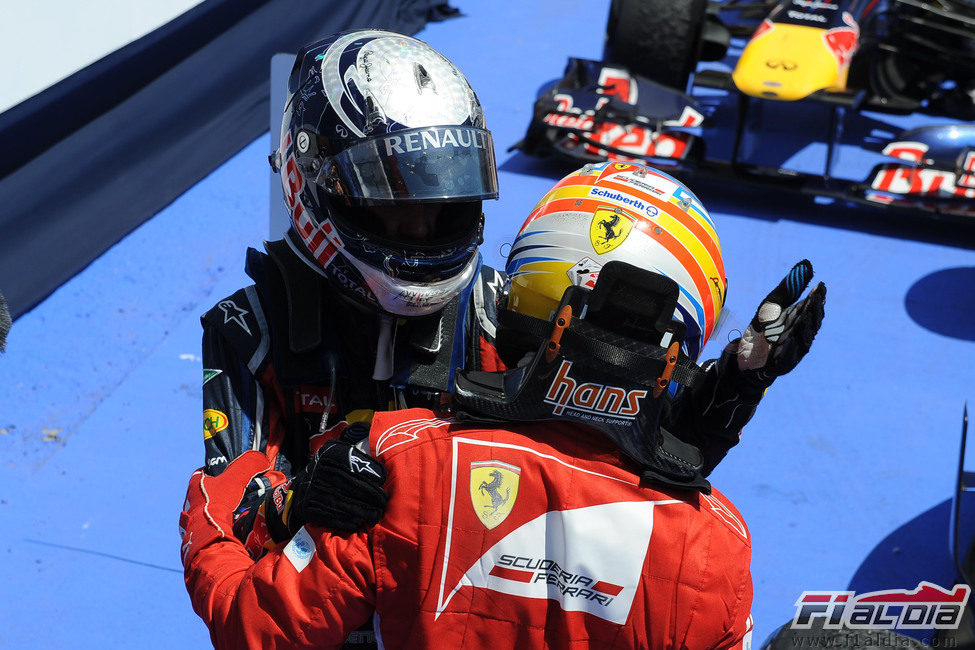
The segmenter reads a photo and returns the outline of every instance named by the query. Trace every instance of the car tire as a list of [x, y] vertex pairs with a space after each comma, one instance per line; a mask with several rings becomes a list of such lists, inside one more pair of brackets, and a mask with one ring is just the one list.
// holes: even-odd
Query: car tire
[[690, 77], [696, 67], [701, 49], [701, 40], [708, 0], [612, 0], [606, 28], [606, 37], [602, 61], [623, 66], [633, 73], [678, 90], [685, 91]]
[[880, 96], [893, 97], [909, 97], [915, 99], [923, 98], [923, 93], [918, 86], [917, 79], [922, 76], [918, 71], [918, 65], [906, 58], [892, 52], [877, 51], [872, 58], [871, 81], [872, 90]]

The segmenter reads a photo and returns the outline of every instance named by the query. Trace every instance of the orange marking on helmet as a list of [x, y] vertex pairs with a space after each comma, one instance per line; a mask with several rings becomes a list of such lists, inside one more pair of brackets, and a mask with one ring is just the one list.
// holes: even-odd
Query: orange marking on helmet
[[701, 298], [706, 317], [710, 316], [711, 322], [702, 323], [703, 335], [705, 340], [709, 339], [717, 312], [714, 301], [709, 280], [698, 262], [682, 243], [667, 230], [663, 229], [656, 236], [663, 242], [666, 247], [688, 272]]
[[[615, 183], [608, 181], [603, 185], [646, 201], [675, 219], [694, 234], [694, 235], [706, 249], [711, 258], [723, 277], [724, 273], [722, 255], [716, 244], [716, 233], [705, 228], [700, 221], [670, 201], [664, 200], [645, 192], [637, 190], [632, 186], [622, 183]], [[643, 218], [652, 220], [652, 218], [643, 216]]]
[[695, 219], [677, 205], [669, 202], [655, 201], [656, 205], [690, 231], [707, 251], [713, 263], [721, 276], [725, 277], [722, 254], [716, 242], [716, 236], [703, 227], [699, 220]]

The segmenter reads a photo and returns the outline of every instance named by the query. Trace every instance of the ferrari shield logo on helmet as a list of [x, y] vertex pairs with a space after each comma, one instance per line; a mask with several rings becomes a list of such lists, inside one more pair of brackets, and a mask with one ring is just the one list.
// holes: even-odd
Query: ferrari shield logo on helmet
[[619, 208], [600, 207], [595, 212], [590, 225], [590, 241], [596, 253], [604, 254], [616, 248], [626, 239], [633, 227], [633, 220]]
[[497, 461], [480, 461], [471, 463], [470, 488], [472, 504], [479, 519], [489, 529], [493, 529], [505, 520], [510, 513], [517, 498], [520, 475], [520, 467]]

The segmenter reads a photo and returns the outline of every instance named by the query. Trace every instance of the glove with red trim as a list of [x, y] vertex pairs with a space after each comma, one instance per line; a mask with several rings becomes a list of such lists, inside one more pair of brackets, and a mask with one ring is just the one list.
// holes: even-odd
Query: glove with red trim
[[207, 475], [201, 467], [190, 478], [185, 502], [180, 516], [181, 556], [184, 568], [189, 568], [195, 555], [212, 543], [231, 539], [241, 546], [241, 550], [246, 553], [243, 546], [233, 533], [234, 512], [242, 500], [247, 486], [253, 478], [269, 469], [269, 461], [264, 453], [257, 451], [247, 451], [235, 460], [218, 476]]

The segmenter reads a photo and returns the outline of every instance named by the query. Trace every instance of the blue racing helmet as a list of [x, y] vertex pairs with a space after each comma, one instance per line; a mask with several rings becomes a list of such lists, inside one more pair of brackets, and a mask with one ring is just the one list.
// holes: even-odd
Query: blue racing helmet
[[475, 92], [457, 68], [424, 42], [398, 33], [372, 29], [341, 33], [308, 45], [298, 55], [290, 76], [279, 147], [272, 155], [272, 164], [280, 170], [285, 199], [292, 220], [287, 241], [304, 260], [355, 301], [399, 316], [420, 316], [436, 311], [472, 283], [481, 262], [477, 251], [483, 227], [482, 200], [498, 196], [494, 145]]

